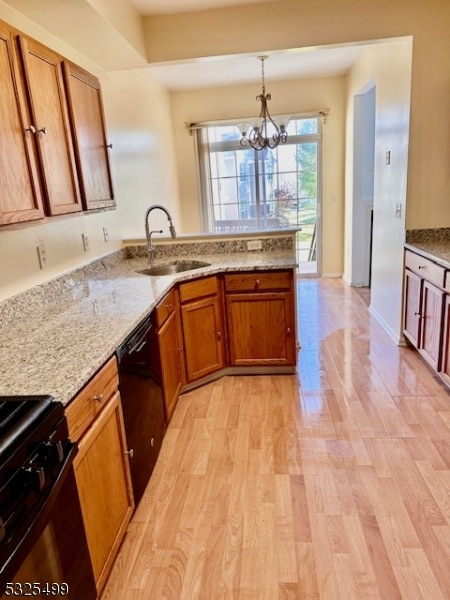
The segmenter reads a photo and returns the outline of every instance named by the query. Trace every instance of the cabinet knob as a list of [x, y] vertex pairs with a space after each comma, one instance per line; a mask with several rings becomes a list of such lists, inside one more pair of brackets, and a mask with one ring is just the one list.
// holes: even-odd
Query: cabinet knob
[[47, 133], [46, 127], [41, 127], [43, 128], [39, 128], [38, 131], [38, 132], [43, 134], [46, 135]]
[[151, 448], [152, 447], [154, 447], [155, 443], [155, 439], [153, 436], [150, 441]]
[[287, 334], [290, 335], [291, 334], [291, 330], [288, 326], [287, 330]]
[[25, 132], [30, 132], [34, 134], [36, 133], [36, 129], [33, 125], [29, 125], [29, 127], [25, 128]]
[[110, 143], [106, 145], [106, 147], [112, 149], [113, 148], [113, 144], [111, 143]]
[[133, 449], [129, 449], [131, 450], [125, 451], [125, 454], [129, 456], [131, 458], [133, 458], [134, 454], [134, 450]]
[[427, 267], [424, 265], [419, 265], [418, 268], [419, 270], [424, 269]]
[[97, 402], [99, 402], [99, 403], [103, 401], [103, 394], [100, 394], [92, 396], [92, 399]]
[[259, 287], [260, 283], [260, 281], [261, 280], [257, 279], [255, 281], [255, 287]]
[[222, 334], [219, 330], [217, 333], [217, 339], [219, 342], [222, 338]]

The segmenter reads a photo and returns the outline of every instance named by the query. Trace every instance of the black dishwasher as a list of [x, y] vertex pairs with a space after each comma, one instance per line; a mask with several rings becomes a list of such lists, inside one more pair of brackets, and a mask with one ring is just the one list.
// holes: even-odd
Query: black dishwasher
[[165, 419], [162, 386], [160, 378], [152, 365], [152, 345], [157, 341], [151, 339], [150, 333], [152, 326], [150, 314], [128, 337], [116, 352], [119, 368], [119, 386], [122, 402], [125, 429], [129, 450], [131, 476], [136, 507], [143, 494], [157, 460], [165, 432]]

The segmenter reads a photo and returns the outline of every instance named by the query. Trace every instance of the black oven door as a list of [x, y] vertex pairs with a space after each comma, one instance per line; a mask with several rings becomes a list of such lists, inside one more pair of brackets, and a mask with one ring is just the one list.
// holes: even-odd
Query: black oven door
[[[57, 474], [42, 496], [36, 510], [27, 512], [26, 507], [36, 495], [31, 485], [27, 497], [21, 500], [22, 510], [17, 505], [9, 516], [14, 522], [9, 524], [9, 530], [5, 523], [3, 540], [0, 544], [0, 591], [2, 599], [12, 596], [64, 596], [72, 600], [94, 600], [97, 596], [73, 467], [73, 460], [78, 450], [76, 445], [67, 440], [64, 443], [64, 456], [59, 465]], [[52, 436], [65, 438], [67, 431], [65, 418]]]

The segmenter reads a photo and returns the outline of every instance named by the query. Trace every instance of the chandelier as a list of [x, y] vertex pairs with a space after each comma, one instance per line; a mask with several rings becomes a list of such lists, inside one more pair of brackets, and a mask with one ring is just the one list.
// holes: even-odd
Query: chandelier
[[261, 102], [261, 108], [259, 118], [259, 123], [253, 125], [247, 133], [242, 132], [242, 137], [239, 143], [244, 147], [249, 145], [255, 150], [260, 151], [268, 148], [272, 149], [278, 146], [279, 143], [286, 143], [287, 139], [287, 133], [285, 129], [285, 124], [277, 124], [270, 115], [267, 104], [271, 99], [271, 94], [265, 94], [264, 61], [268, 58], [267, 54], [256, 57], [261, 60], [262, 82], [262, 92], [255, 98]]

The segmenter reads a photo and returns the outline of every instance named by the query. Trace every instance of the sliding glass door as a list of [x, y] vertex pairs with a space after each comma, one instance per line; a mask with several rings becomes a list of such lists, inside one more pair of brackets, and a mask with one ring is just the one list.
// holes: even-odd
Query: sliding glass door
[[288, 128], [288, 142], [273, 149], [258, 152], [240, 145], [240, 134], [238, 128], [232, 125], [202, 128], [199, 138], [199, 149], [203, 195], [203, 210], [206, 230], [218, 232], [232, 232], [300, 226], [301, 230], [297, 235], [297, 250], [300, 273], [318, 273], [318, 252], [320, 237], [318, 222], [320, 203], [319, 191], [320, 119], [315, 117], [306, 119], [291, 119]]

